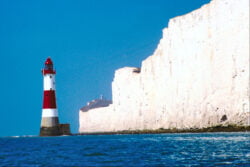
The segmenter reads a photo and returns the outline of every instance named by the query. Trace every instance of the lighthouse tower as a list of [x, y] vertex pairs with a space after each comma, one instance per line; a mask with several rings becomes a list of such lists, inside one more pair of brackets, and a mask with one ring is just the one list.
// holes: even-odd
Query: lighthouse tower
[[56, 104], [55, 85], [55, 76], [56, 72], [53, 67], [53, 63], [51, 59], [47, 58], [45, 62], [44, 69], [42, 69], [43, 81], [43, 87], [44, 91], [43, 98], [43, 103], [42, 116], [40, 132], [40, 136], [54, 136], [61, 135], [58, 113]]

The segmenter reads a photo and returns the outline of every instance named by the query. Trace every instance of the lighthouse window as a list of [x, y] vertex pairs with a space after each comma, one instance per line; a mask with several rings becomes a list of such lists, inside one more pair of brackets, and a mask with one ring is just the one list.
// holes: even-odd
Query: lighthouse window
[[45, 66], [45, 70], [53, 70], [53, 65], [51, 64], [46, 64]]
[[52, 75], [50, 75], [50, 78], [52, 78]]

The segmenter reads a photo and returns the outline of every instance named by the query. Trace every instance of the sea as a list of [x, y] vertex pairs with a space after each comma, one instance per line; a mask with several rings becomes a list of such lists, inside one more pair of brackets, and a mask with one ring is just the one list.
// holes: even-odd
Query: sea
[[76, 166], [94, 166], [135, 167], [146, 166], [150, 167], [171, 166], [244, 166], [250, 166], [250, 132], [238, 132], [236, 133], [190, 133], [156, 134], [120, 135], [93, 135], [71, 136], [49, 137], [24, 136], [6, 137], [0, 137], [0, 166]]

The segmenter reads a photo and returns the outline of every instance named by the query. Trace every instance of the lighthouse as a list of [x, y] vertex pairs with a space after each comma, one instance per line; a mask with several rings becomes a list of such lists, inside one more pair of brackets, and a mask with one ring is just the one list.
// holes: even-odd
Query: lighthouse
[[43, 98], [42, 117], [40, 131], [40, 136], [52, 136], [65, 135], [69, 135], [70, 133], [70, 129], [69, 124], [59, 124], [59, 120], [57, 107], [56, 102], [56, 96], [55, 77], [56, 71], [54, 70], [53, 63], [51, 59], [52, 58], [47, 58], [44, 64], [44, 68], [42, 69], [43, 81]]

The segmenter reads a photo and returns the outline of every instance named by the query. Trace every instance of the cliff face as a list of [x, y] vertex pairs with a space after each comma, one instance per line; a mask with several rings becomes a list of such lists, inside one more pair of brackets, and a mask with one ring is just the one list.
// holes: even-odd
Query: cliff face
[[80, 123], [79, 132], [93, 132], [127, 130], [156, 129], [161, 128], [199, 128], [212, 126], [220, 124], [228, 124], [249, 125], [250, 120], [249, 103], [249, 0], [213, 0], [205, 6], [186, 15], [174, 18], [169, 21], [168, 28], [163, 29], [163, 36], [154, 54], [142, 62], [141, 69], [127, 67], [117, 70], [112, 85], [113, 104], [103, 108], [92, 109], [87, 112], [79, 111], [79, 119]]

